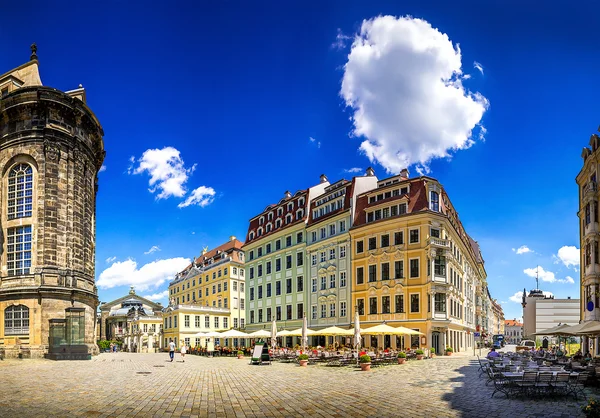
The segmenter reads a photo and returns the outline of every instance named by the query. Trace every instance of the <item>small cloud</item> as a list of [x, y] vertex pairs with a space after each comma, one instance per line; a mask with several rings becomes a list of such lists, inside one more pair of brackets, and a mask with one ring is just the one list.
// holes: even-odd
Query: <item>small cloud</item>
[[100, 274], [96, 283], [99, 289], [109, 289], [120, 286], [132, 286], [141, 291], [157, 288], [168, 281], [173, 279], [175, 275], [190, 264], [190, 259], [181, 257], [167, 259], [157, 260], [139, 267], [136, 261], [130, 259], [120, 262], [116, 262], [102, 272]]
[[345, 48], [347, 45], [347, 41], [351, 39], [352, 39], [352, 37], [347, 35], [344, 35], [340, 28], [337, 28], [337, 33], [335, 42], [332, 43], [331, 47], [339, 50]]
[[103, 164], [100, 168], [98, 172], [99, 173], [106, 171], [107, 168], [106, 165]]
[[577, 268], [580, 264], [580, 249], [574, 246], [562, 246], [558, 251], [557, 255], [554, 255], [555, 265], [561, 262], [568, 268], [573, 267], [577, 272]]
[[145, 255], [151, 254], [158, 251], [162, 251], [161, 250], [158, 246], [154, 245], [156, 246], [152, 246], [148, 251], [144, 252]]
[[473, 65], [475, 69], [477, 69], [482, 75], [484, 74], [484, 70], [483, 65], [476, 61], [474, 61]]
[[342, 171], [345, 173], [352, 173], [350, 174], [362, 172], [362, 168], [354, 167], [355, 168], [345, 169]]
[[509, 297], [509, 300], [516, 303], [521, 303], [522, 301], [523, 293], [522, 291], [518, 291], [513, 295]]
[[131, 164], [128, 170], [129, 174], [137, 175], [146, 172], [150, 177], [148, 190], [152, 193], [158, 192], [156, 199], [160, 199], [167, 198], [171, 196], [182, 197], [186, 194], [186, 190], [184, 186], [190, 176], [196, 168], [195, 164], [188, 168], [185, 167], [184, 162], [180, 156], [180, 151], [172, 147], [165, 147], [162, 149], [149, 149], [144, 152], [141, 157], [137, 160], [138, 166], [133, 168], [136, 161], [134, 157], [130, 158]]
[[523, 245], [517, 249], [513, 248], [512, 249], [513, 252], [516, 252], [517, 255], [528, 253], [533, 251], [525, 245]]
[[118, 258], [115, 256], [111, 257], [110, 257], [105, 260], [107, 264], [108, 263], [109, 264], [115, 261]]
[[210, 204], [214, 201], [214, 197], [216, 193], [212, 187], [201, 186], [192, 191], [185, 201], [180, 203], [177, 207], [182, 208], [187, 207], [191, 205], [196, 205], [202, 207], [204, 207]]
[[541, 281], [549, 283], [560, 283], [573, 284], [574, 282], [572, 277], [568, 276], [564, 279], [557, 279], [554, 273], [549, 271], [544, 270], [540, 265], [536, 268], [529, 268], [524, 270], [525, 274], [533, 278], [539, 277]]
[[168, 289], [164, 291], [159, 293], [154, 293], [156, 294], [141, 296], [144, 298], [149, 300], [154, 301], [166, 300], [169, 294], [169, 293]]
[[309, 137], [309, 139], [311, 143], [315, 143], [317, 146], [317, 148], [320, 148], [321, 146], [321, 142], [316, 140], [315, 138], [311, 137]]
[[195, 231], [192, 231], [191, 234], [194, 235], [195, 235]]

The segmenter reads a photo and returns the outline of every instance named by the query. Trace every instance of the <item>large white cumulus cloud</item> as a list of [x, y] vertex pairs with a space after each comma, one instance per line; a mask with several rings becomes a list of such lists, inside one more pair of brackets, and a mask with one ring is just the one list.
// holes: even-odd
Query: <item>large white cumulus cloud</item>
[[[474, 142], [473, 130], [478, 126], [489, 104], [488, 100], [479, 93], [472, 93], [464, 88], [462, 81], [465, 77], [461, 69], [461, 51], [446, 35], [434, 28], [426, 21], [409, 17], [381, 16], [363, 21], [360, 31], [354, 39], [344, 70], [340, 94], [353, 111], [352, 119], [354, 126], [353, 135], [365, 137], [360, 148], [372, 162], [378, 162], [390, 173], [397, 173], [404, 168], [417, 163], [417, 170], [428, 171], [428, 163], [435, 158], [448, 157], [450, 151], [469, 148]], [[482, 137], [486, 130], [481, 126], [478, 137]]]

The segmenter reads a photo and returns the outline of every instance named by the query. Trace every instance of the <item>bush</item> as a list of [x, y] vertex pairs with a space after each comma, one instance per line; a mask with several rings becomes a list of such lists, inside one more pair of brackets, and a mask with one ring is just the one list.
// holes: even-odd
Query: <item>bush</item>
[[244, 352], [242, 350], [238, 350], [237, 353], [237, 355], [244, 355]]
[[448, 352], [453, 352], [453, 348], [449, 346], [447, 347], [446, 347], [445, 351]]
[[436, 349], [432, 347], [431, 349], [430, 347], [430, 350], [431, 354], [435, 354], [436, 353]]
[[418, 355], [423, 355], [424, 353], [425, 352], [421, 349], [417, 349], [416, 351], [415, 349], [415, 353]]
[[110, 344], [111, 342], [107, 340], [102, 340], [98, 341], [99, 350], [107, 350], [110, 348]]
[[593, 398], [589, 400], [588, 404], [581, 407], [581, 409], [583, 413], [586, 417], [600, 417], [600, 403], [595, 399]]
[[365, 355], [360, 356], [359, 361], [361, 363], [369, 363], [371, 362], [371, 358], [370, 356], [365, 354]]
[[301, 354], [298, 356], [298, 360], [308, 360], [309, 358], [310, 357], [306, 354]]
[[397, 357], [400, 358], [406, 358], [406, 353], [401, 351], [401, 352], [398, 353]]

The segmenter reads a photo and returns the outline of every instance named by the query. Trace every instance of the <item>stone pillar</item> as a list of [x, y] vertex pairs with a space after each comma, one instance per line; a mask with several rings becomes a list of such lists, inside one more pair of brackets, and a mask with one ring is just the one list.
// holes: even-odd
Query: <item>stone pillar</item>
[[151, 333], [148, 334], [147, 348], [147, 352], [153, 352], [153, 337]]

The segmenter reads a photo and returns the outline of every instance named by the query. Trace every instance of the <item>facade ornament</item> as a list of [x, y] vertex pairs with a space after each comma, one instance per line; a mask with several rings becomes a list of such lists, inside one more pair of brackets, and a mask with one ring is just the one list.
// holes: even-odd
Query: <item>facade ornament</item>
[[56, 145], [51, 143], [51, 142], [47, 140], [45, 141], [44, 142], [44, 153], [47, 160], [54, 161], [58, 161], [60, 158], [60, 148]]

